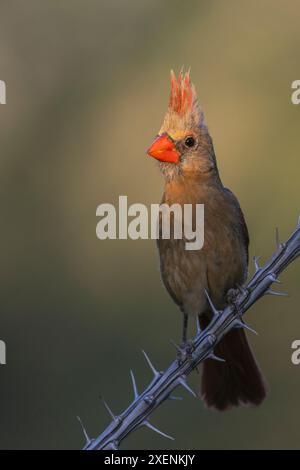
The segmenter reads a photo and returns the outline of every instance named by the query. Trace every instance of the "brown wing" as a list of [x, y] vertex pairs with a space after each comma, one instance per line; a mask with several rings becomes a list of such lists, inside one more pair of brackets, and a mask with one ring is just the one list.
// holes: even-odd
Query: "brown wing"
[[241, 208], [237, 198], [236, 197], [227, 187], [223, 189], [227, 192], [231, 199], [236, 209], [238, 217], [240, 223], [241, 233], [243, 238], [247, 256], [247, 265], [249, 261], [249, 242], [250, 242], [248, 229], [245, 220], [244, 215]]

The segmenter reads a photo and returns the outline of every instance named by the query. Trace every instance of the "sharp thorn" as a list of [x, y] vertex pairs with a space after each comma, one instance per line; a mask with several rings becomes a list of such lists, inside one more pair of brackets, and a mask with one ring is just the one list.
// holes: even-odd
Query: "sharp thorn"
[[246, 323], [240, 320], [239, 319], [236, 323], [236, 326], [239, 328], [243, 328], [255, 334], [256, 335], [258, 335], [258, 333], [251, 327]]
[[269, 289], [266, 290], [265, 294], [268, 295], [280, 296], [284, 297], [288, 296], [288, 294], [284, 292], [278, 292], [273, 290], [269, 288]]
[[148, 420], [146, 420], [142, 422], [142, 426], [143, 425], [155, 432], [162, 436], [167, 438], [171, 440], [174, 440], [174, 438], [161, 431], [150, 423]]
[[256, 335], [258, 335], [258, 332], [248, 325], [247, 323], [243, 322], [242, 321], [243, 327], [243, 328], [251, 332]]
[[245, 292], [245, 288], [239, 284], [236, 284], [236, 287], [241, 295], [242, 294]]
[[139, 397], [139, 393], [138, 393], [136, 381], [132, 370], [130, 370], [130, 373], [132, 381], [133, 388], [134, 394], [134, 399], [137, 399]]
[[155, 378], [156, 377], [160, 375], [160, 374], [155, 368], [146, 352], [143, 349], [142, 352]]
[[214, 305], [209, 295], [207, 290], [205, 288], [205, 294], [209, 303], [209, 304], [214, 316], [219, 316], [219, 312]]
[[259, 256], [254, 256], [253, 259], [255, 267], [255, 272], [257, 272], [261, 269], [259, 265], [259, 261], [261, 257]]
[[280, 247], [280, 243], [279, 230], [277, 226], [275, 229], [276, 243], [277, 249], [281, 248]]
[[271, 273], [268, 275], [273, 283], [281, 284], [281, 282], [274, 273]]
[[91, 441], [91, 439], [90, 439], [84, 426], [80, 417], [78, 415], [77, 418], [81, 426], [82, 430], [83, 433], [86, 441], [86, 445], [90, 443]]
[[196, 319], [197, 333], [198, 336], [201, 332], [200, 320], [199, 315], [198, 315]]
[[209, 359], [215, 360], [221, 362], [226, 362], [225, 359], [222, 358], [218, 356], [213, 353], [212, 353], [206, 358]]
[[195, 397], [197, 397], [196, 393], [192, 390], [187, 383], [185, 378], [181, 377], [180, 376], [179, 383], [180, 384], [191, 394]]
[[182, 350], [179, 345], [172, 340], [170, 340], [170, 342], [175, 348], [177, 352], [182, 353]]
[[100, 398], [109, 414], [113, 420], [116, 420], [116, 417], [112, 411], [107, 403], [102, 396]]

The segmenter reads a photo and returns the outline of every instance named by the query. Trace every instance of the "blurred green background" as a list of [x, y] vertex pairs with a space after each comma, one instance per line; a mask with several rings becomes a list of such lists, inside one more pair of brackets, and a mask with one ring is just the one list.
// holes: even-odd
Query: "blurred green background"
[[[0, 366], [0, 448], [5, 449], [80, 449], [84, 443], [76, 415], [81, 416], [91, 436], [95, 437], [110, 422], [98, 396], [103, 394], [117, 414], [133, 399], [128, 368], [134, 368], [140, 389], [148, 383], [150, 375], [140, 352], [144, 348], [159, 368], [164, 369], [175, 355], [168, 341], [179, 337], [182, 318], [161, 284], [155, 241], [101, 241], [96, 238], [96, 207], [103, 202], [116, 203], [120, 194], [128, 194], [129, 202], [156, 203], [160, 201], [163, 181], [153, 160], [146, 158], [145, 152], [159, 128], [168, 102], [170, 69], [191, 66], [193, 79], [202, 103], [213, 139], [223, 182], [237, 194], [245, 214], [251, 237], [251, 255], [270, 256], [275, 247], [275, 226], [279, 227], [282, 240], [294, 229], [299, 211], [300, 108], [291, 104], [291, 82], [299, 78], [300, 2], [295, 0], [228, 0], [182, 1], [174, 0], [110, 0], [1, 1], [0, 28], [0, 78], [7, 84], [7, 105], [0, 105], [1, 294], [0, 337], [7, 343], [7, 366]], [[300, 448], [300, 368], [291, 364], [291, 342], [300, 338], [299, 291], [300, 264], [298, 260], [283, 275], [284, 287], [291, 295], [287, 299], [268, 297], [258, 302], [247, 315], [249, 323], [259, 331], [259, 336], [250, 338], [269, 385], [269, 396], [260, 409], [242, 408], [219, 414], [206, 410], [200, 402], [182, 392], [185, 401], [165, 403], [153, 416], [153, 423], [177, 438], [174, 442], [164, 440], [147, 429], [136, 432], [123, 442], [122, 449], [207, 449]], [[196, 374], [189, 381], [198, 390], [199, 378]]]

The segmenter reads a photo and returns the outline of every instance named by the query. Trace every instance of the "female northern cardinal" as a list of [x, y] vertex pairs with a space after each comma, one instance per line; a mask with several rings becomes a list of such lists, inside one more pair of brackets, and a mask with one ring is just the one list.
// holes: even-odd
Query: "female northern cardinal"
[[[171, 71], [171, 91], [169, 105], [163, 124], [156, 139], [148, 151], [149, 155], [157, 159], [165, 180], [165, 187], [162, 202], [170, 206], [175, 203], [182, 205], [187, 204], [204, 204], [204, 244], [201, 250], [191, 251], [185, 250], [185, 240], [158, 238], [158, 245], [162, 278], [167, 290], [183, 313], [183, 342], [186, 342], [187, 321], [189, 316], [199, 316], [200, 323], [204, 328], [208, 324], [212, 315], [205, 292], [208, 292], [215, 306], [219, 309], [224, 308], [229, 291], [242, 284], [247, 276], [249, 238], [246, 224], [238, 201], [231, 191], [223, 186], [219, 175], [213, 146], [194, 87], [191, 83], [189, 73], [180, 73], [178, 80]], [[209, 359], [203, 361], [202, 396], [207, 406], [222, 410], [235, 406], [248, 403], [259, 405], [266, 396], [264, 381], [248, 343], [243, 329], [234, 329], [229, 332], [216, 347], [215, 353], [225, 359], [225, 363]]]

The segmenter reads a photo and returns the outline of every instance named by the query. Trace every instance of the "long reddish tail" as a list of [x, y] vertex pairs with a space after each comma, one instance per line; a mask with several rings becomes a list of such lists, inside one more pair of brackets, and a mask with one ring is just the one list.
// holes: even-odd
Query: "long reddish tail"
[[233, 406], [237, 406], [240, 404], [249, 404], [260, 405], [266, 395], [266, 390], [264, 380], [251, 350], [246, 337], [245, 332], [241, 329], [234, 329], [229, 332], [215, 348], [215, 354], [220, 357], [224, 358], [226, 362], [219, 362], [214, 360], [208, 359], [203, 363], [203, 369], [201, 393], [205, 404], [218, 410], [223, 411]]

